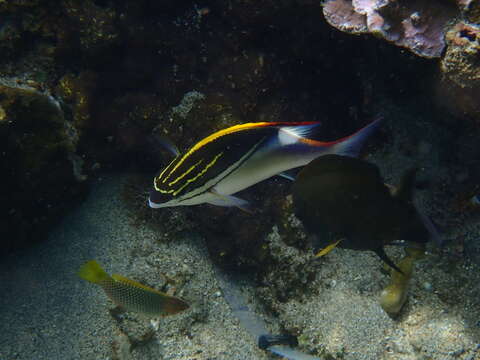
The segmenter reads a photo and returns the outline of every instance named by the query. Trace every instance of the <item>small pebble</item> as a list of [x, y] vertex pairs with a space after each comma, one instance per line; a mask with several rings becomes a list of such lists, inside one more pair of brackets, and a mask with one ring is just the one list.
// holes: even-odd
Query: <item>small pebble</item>
[[426, 291], [432, 291], [433, 287], [431, 283], [427, 282], [425, 282], [424, 281], [423, 286]]

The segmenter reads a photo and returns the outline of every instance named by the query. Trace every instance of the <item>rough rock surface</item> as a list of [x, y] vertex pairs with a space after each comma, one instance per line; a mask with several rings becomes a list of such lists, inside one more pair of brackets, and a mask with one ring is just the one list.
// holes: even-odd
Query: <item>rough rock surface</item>
[[0, 253], [8, 252], [12, 249], [24, 246], [33, 238], [37, 242], [44, 238], [52, 224], [56, 223], [78, 198], [85, 193], [86, 177], [83, 173], [82, 160], [76, 153], [78, 138], [75, 129], [65, 115], [59, 103], [48, 93], [43, 93], [31, 87], [18, 85], [15, 81], [2, 79], [0, 83], [0, 147], [1, 159], [0, 166], [2, 177], [0, 215], [1, 240]]
[[408, 1], [373, 0], [327, 0], [323, 6], [323, 11], [327, 21], [333, 26], [345, 32], [356, 34], [371, 33], [394, 43], [399, 46], [407, 48], [416, 54], [427, 58], [440, 57], [445, 46], [444, 36], [446, 25], [461, 12], [452, 2], [424, 0], [412, 2]]

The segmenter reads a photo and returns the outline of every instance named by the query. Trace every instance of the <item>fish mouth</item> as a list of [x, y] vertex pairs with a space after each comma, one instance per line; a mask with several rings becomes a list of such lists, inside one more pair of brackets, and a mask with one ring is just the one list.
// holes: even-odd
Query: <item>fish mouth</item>
[[159, 203], [161, 204], [152, 202], [150, 198], [148, 198], [148, 204], [150, 208], [161, 208], [169, 206], [161, 203]]

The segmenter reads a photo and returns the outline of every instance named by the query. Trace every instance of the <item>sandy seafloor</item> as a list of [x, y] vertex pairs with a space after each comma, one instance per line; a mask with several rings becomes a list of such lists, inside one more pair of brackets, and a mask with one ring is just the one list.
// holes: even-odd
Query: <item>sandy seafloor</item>
[[[48, 241], [22, 255], [8, 258], [0, 264], [0, 360], [23, 359], [152, 359], [187, 360], [271, 359], [276, 358], [258, 349], [252, 336], [242, 328], [225, 301], [216, 279], [214, 269], [201, 239], [192, 232], [166, 243], [157, 241], [159, 236], [152, 227], [134, 225], [130, 213], [120, 195], [123, 184], [129, 175], [109, 175], [95, 181], [89, 198], [68, 216], [52, 233]], [[337, 249], [326, 256], [316, 278], [308, 287], [318, 289], [300, 298], [273, 305], [279, 316], [271, 321], [274, 332], [281, 326], [298, 331], [301, 349], [317, 355], [323, 359], [480, 360], [480, 269], [478, 259], [455, 259], [435, 249], [418, 265], [412, 281], [409, 299], [400, 317], [394, 320], [387, 316], [378, 304], [379, 293], [388, 282], [388, 277], [380, 271], [380, 261], [370, 253]], [[182, 314], [152, 321], [130, 313], [114, 318], [109, 311], [113, 306], [101, 289], [78, 278], [75, 274], [81, 264], [90, 259], [98, 260], [109, 273], [115, 272], [158, 288], [165, 284], [165, 275], [177, 281], [180, 296], [191, 302], [191, 309]], [[385, 125], [396, 134], [393, 146], [376, 152], [369, 159], [379, 164], [387, 180], [395, 183], [400, 173], [411, 165], [411, 159], [398, 155], [402, 137], [408, 137], [408, 127], [402, 133], [398, 124], [387, 121]], [[450, 175], [431, 156], [442, 142], [438, 134], [425, 128], [425, 142], [414, 157], [424, 165], [426, 175], [440, 181]], [[480, 225], [477, 218], [458, 230], [471, 244], [480, 242]], [[420, 191], [416, 199], [420, 207], [429, 210], [429, 191]], [[282, 244], [275, 244], [282, 251], [294, 253], [299, 251]], [[273, 228], [270, 237], [272, 243], [280, 241]], [[150, 334], [150, 341], [141, 341], [144, 334]], [[390, 254], [399, 255], [401, 250], [395, 248]], [[131, 341], [138, 345], [130, 351]], [[253, 285], [247, 290], [251, 294], [254, 290]], [[415, 126], [423, 128], [419, 121]]]
[[[97, 182], [87, 201], [65, 219], [51, 235], [49, 241], [20, 258], [16, 257], [2, 263], [0, 273], [1, 295], [0, 302], [0, 360], [21, 359], [137, 359], [266, 359], [265, 354], [256, 348], [254, 338], [240, 327], [220, 293], [208, 255], [197, 236], [163, 244], [155, 242], [156, 234], [152, 229], [134, 226], [129, 213], [120, 198], [122, 183], [129, 177], [120, 175], [107, 177]], [[125, 314], [120, 322], [114, 319], [107, 310], [114, 307], [100, 288], [77, 277], [76, 272], [82, 263], [90, 259], [97, 259], [109, 273], [115, 272], [157, 287], [164, 284], [164, 274], [177, 280], [185, 279], [184, 296], [187, 300], [194, 299], [190, 310], [179, 315], [152, 321], [132, 314]], [[140, 338], [154, 328], [158, 329], [153, 339], [129, 353], [127, 335]]]

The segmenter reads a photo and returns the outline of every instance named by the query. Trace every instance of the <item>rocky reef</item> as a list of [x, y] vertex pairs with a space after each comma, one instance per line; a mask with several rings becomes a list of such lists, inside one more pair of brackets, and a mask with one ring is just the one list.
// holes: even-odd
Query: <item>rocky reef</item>
[[[248, 272], [255, 287], [254, 291], [268, 311], [278, 316], [281, 327], [300, 338], [300, 345], [309, 352], [341, 359], [345, 342], [350, 353], [364, 352], [374, 358], [381, 352], [377, 338], [390, 334], [385, 344], [395, 349], [398, 329], [409, 332], [409, 354], [436, 353], [428, 331], [419, 346], [415, 325], [423, 332], [430, 318], [427, 313], [418, 323], [414, 313], [432, 300], [437, 314], [452, 305], [462, 315], [478, 308], [478, 290], [472, 286], [480, 257], [477, 226], [480, 165], [477, 145], [480, 134], [480, 2], [476, 0], [382, 0], [288, 0], [172, 1], [38, 0], [0, 1], [0, 145], [2, 181], [0, 215], [2, 239], [0, 252], [18, 250], [28, 246], [49, 247], [45, 240], [52, 226], [83, 200], [91, 182], [100, 180], [108, 173], [135, 173], [121, 192], [122, 205], [130, 212], [120, 220], [133, 222], [137, 249], [118, 259], [152, 264], [148, 284], [158, 284], [158, 269], [179, 268], [187, 251], [189, 263], [196, 264], [197, 247], [182, 247], [177, 240], [192, 232], [205, 239], [209, 260], [223, 269]], [[386, 119], [363, 153], [382, 168], [388, 182], [395, 183], [403, 170], [415, 165], [422, 169], [418, 186], [421, 210], [432, 216], [447, 241], [444, 249], [427, 248], [428, 256], [419, 263], [412, 279], [394, 279], [400, 286], [399, 326], [382, 311], [377, 298], [388, 280], [374, 257], [339, 251], [313, 262], [311, 245], [298, 219], [291, 213], [290, 181], [276, 176], [237, 194], [252, 203], [253, 215], [239, 209], [207, 205], [151, 210], [145, 202], [154, 175], [173, 159], [162, 146], [158, 138], [167, 137], [183, 151], [218, 129], [250, 121], [322, 121], [322, 140], [338, 139], [359, 129], [380, 113]], [[128, 315], [116, 319], [123, 342], [143, 347], [145, 324]], [[193, 320], [185, 320], [181, 336], [173, 324], [168, 330], [188, 343], [194, 336], [193, 323], [201, 323], [212, 314], [200, 310]], [[190, 298], [220, 297], [210, 279], [207, 288], [197, 282]], [[377, 346], [373, 351], [364, 337], [363, 319], [375, 319], [367, 325]], [[460, 303], [453, 291], [459, 278], [465, 280]], [[185, 274], [197, 279], [203, 268], [193, 266]], [[178, 248], [174, 259], [169, 258], [168, 250], [174, 241]], [[414, 295], [405, 302], [407, 284]], [[123, 235], [118, 227], [113, 244]], [[395, 356], [384, 359], [401, 359], [403, 348]], [[467, 321], [475, 337], [479, 330]], [[436, 289], [434, 298], [425, 283]], [[142, 238], [144, 228], [150, 234], [147, 240]], [[335, 325], [340, 311], [340, 326]]]
[[480, 88], [478, 77], [480, 73], [479, 48], [480, 2], [475, 0], [437, 1], [426, 0], [411, 2], [407, 1], [349, 0], [327, 0], [323, 6], [323, 13], [329, 24], [344, 32], [354, 34], [371, 34], [407, 49], [419, 56], [427, 58], [440, 58], [442, 80], [438, 85], [437, 94], [439, 102], [444, 102], [451, 111], [460, 115], [466, 115], [480, 122], [480, 109], [478, 105], [478, 95]]
[[64, 212], [75, 204], [86, 190], [86, 177], [83, 173], [83, 160], [77, 155], [76, 150], [79, 138], [75, 128], [67, 118], [58, 102], [50, 94], [41, 92], [27, 85], [21, 85], [14, 81], [1, 81], [0, 86], [0, 130], [2, 159], [1, 164], [2, 181], [1, 194], [2, 201], [1, 210], [1, 220], [2, 237], [1, 252], [24, 246], [31, 241], [37, 241], [47, 234], [52, 225], [62, 218]]
[[[68, 0], [54, 4], [48, 1], [26, 1], [0, 3], [0, 15], [7, 19], [0, 33], [5, 54], [0, 61], [0, 68], [5, 79], [14, 79], [11, 88], [25, 84], [57, 105], [62, 124], [68, 129], [68, 147], [63, 147], [73, 182], [72, 193], [88, 184], [77, 179], [96, 178], [104, 170], [137, 171], [149, 177], [170, 161], [170, 156], [158, 145], [157, 136], [167, 136], [181, 149], [187, 148], [203, 137], [224, 127], [248, 121], [300, 121], [323, 120], [324, 140], [347, 135], [369, 121], [379, 109], [380, 98], [387, 97], [399, 105], [420, 98], [419, 111], [429, 111], [442, 122], [445, 104], [456, 117], [477, 116], [477, 70], [476, 63], [478, 6], [476, 1], [443, 2], [431, 12], [431, 3], [427, 0], [414, 4], [371, 1], [327, 1], [322, 8], [316, 1], [253, 2], [240, 0], [230, 2], [214, 1], [202, 7], [193, 2], [186, 3], [139, 1], [134, 4]], [[207, 207], [202, 212], [184, 208], [181, 216], [187, 227], [203, 224], [199, 229], [209, 240], [209, 249], [219, 263], [242, 265], [253, 269], [266, 262], [266, 236], [276, 224], [285, 241], [302, 249], [307, 245], [294, 239], [286, 220], [291, 214], [284, 200], [290, 185], [284, 180], [274, 178], [275, 185], [261, 184], [243, 194], [259, 212], [253, 217], [231, 209]], [[353, 37], [335, 30], [330, 23], [350, 33], [374, 33], [429, 57], [442, 56], [443, 80], [437, 77], [435, 63], [401, 51], [372, 37]], [[51, 177], [38, 162], [41, 153], [19, 146], [17, 152], [38, 170], [35, 179], [51, 185]], [[134, 212], [146, 220], [153, 216], [136, 194], [146, 191], [148, 180], [143, 180], [134, 188]], [[37, 240], [37, 236], [20, 235], [8, 230], [9, 247]], [[153, 214], [156, 223], [171, 224], [169, 215], [179, 212], [175, 209]], [[10, 195], [3, 211], [33, 207], [21, 204]], [[6, 103], [0, 111], [4, 124], [11, 123], [15, 116]], [[15, 176], [7, 175], [9, 183], [28, 183], [25, 172], [17, 171]], [[458, 146], [464, 149], [465, 163], [475, 152], [458, 139]], [[43, 138], [49, 148], [58, 148], [55, 138]], [[42, 198], [55, 210], [57, 202], [50, 195]], [[390, 135], [383, 133], [376, 139], [388, 143]], [[213, 217], [223, 227], [209, 226]], [[412, 25], [423, 30], [412, 35]], [[255, 250], [252, 255], [244, 244], [250, 244]], [[422, 75], [425, 82], [410, 81]], [[450, 26], [460, 14], [465, 18]], [[163, 226], [166, 234], [174, 235], [167, 226]], [[339, 19], [353, 21], [340, 26]], [[472, 164], [469, 172], [475, 173], [477, 165]], [[35, 136], [42, 137], [39, 129], [34, 131]]]
[[453, 2], [424, 0], [412, 2], [406, 1], [380, 1], [374, 0], [370, 1], [348, 0], [329, 0], [324, 3], [323, 10], [326, 20], [333, 26], [342, 31], [357, 34], [371, 33], [410, 50], [417, 55], [429, 58], [440, 57], [445, 46], [444, 34], [447, 24], [460, 14], [460, 9]]

